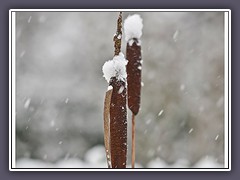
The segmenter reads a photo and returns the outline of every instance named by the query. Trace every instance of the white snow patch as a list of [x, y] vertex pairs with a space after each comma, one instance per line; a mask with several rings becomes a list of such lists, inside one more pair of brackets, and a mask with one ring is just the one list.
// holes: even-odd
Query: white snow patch
[[166, 165], [165, 161], [161, 160], [163, 159], [157, 158], [152, 160], [147, 164], [147, 168], [163, 168], [167, 167], [167, 163]]
[[158, 116], [161, 116], [163, 114], [163, 110], [161, 110], [158, 114]]
[[105, 62], [102, 68], [103, 74], [103, 76], [109, 84], [111, 77], [115, 77], [119, 80], [126, 81], [127, 75], [126, 70], [126, 66], [128, 62], [125, 58], [123, 53], [121, 53], [117, 56], [114, 56], [113, 60], [108, 60], [110, 61]]
[[128, 42], [129, 46], [132, 46], [134, 42], [133, 38], [132, 40], [131, 38]]
[[69, 98], [66, 98], [65, 101], [66, 105], [69, 101]]
[[122, 35], [120, 33], [117, 37], [117, 39], [121, 39], [122, 37]]
[[121, 86], [118, 91], [118, 94], [121, 94], [123, 92], [124, 88], [124, 86]]
[[[83, 160], [80, 159], [76, 157], [76, 155], [71, 156], [71, 159], [69, 153], [67, 153], [65, 157], [59, 160], [55, 163], [51, 163], [44, 161], [45, 160], [48, 159], [48, 155], [46, 154], [43, 155], [43, 160], [32, 159], [29, 158], [29, 156], [22, 158], [16, 160], [16, 167], [19, 168], [107, 168], [107, 163], [106, 158], [105, 149], [103, 145], [97, 145], [87, 151]], [[222, 168], [225, 166], [222, 164], [218, 163], [216, 158], [209, 156], [205, 156], [205, 158], [200, 159], [194, 166], [190, 166], [189, 160], [185, 159], [176, 159], [176, 161], [172, 164], [167, 164], [164, 160], [159, 157], [155, 158], [151, 158], [151, 160], [147, 163], [146, 168]], [[135, 166], [137, 168], [141, 168], [144, 167], [140, 164], [136, 163]], [[154, 150], [151, 150], [146, 153], [151, 155], [154, 154]], [[161, 146], [158, 146], [157, 151], [161, 151]], [[127, 168], [131, 168], [131, 164], [127, 164]]]
[[218, 163], [213, 157], [205, 156], [207, 157], [202, 159], [197, 163], [195, 164], [194, 168], [223, 168], [223, 165]]
[[124, 22], [124, 28], [125, 36], [125, 40], [128, 41], [133, 38], [135, 38], [139, 39], [141, 37], [142, 33], [143, 24], [142, 23], [143, 20], [142, 19], [139, 14], [133, 14], [135, 15], [128, 16]]
[[219, 137], [219, 136], [218, 134], [215, 138], [215, 141], [217, 141]]
[[191, 128], [188, 133], [189, 133], [189, 134], [193, 132], [193, 130], [195, 129]]
[[53, 120], [50, 122], [50, 126], [53, 127], [55, 126], [55, 121]]
[[107, 91], [112, 90], [114, 88], [111, 86], [112, 85], [108, 86]]
[[24, 108], [27, 109], [28, 109], [31, 101], [31, 98], [29, 98], [25, 101]]
[[94, 164], [104, 162], [106, 162], [105, 151], [105, 150], [104, 146], [100, 145], [96, 145], [98, 146], [95, 146], [86, 152], [88, 153], [85, 154], [85, 158], [86, 162], [88, 162]]
[[178, 38], [179, 32], [177, 29], [173, 35], [173, 40], [176, 42]]
[[28, 19], [28, 23], [30, 23], [32, 18], [32, 17], [31, 15]]
[[142, 70], [142, 66], [138, 66], [138, 69], [141, 70]]
[[185, 85], [183, 84], [181, 84], [180, 89], [181, 91], [185, 90]]
[[18, 159], [16, 165], [17, 168], [49, 168], [53, 167], [53, 164], [48, 163], [40, 160], [25, 158], [20, 158], [22, 159]]
[[142, 81], [141, 84], [142, 88], [144, 85], [144, 83]]
[[[129, 46], [132, 46], [135, 41], [132, 39], [131, 38], [128, 42]], [[141, 40], [138, 40], [137, 42], [137, 46], [141, 46]]]

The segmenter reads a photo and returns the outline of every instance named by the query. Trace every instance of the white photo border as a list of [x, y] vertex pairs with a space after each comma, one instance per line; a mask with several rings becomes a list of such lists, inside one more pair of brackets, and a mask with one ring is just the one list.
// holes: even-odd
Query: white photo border
[[[12, 171], [231, 171], [231, 10], [229, 9], [10, 9], [9, 12], [9, 170]], [[114, 12], [119, 11], [128, 12], [132, 12], [136, 11], [141, 12], [201, 12], [224, 12], [224, 167], [222, 168], [146, 168], [124, 169], [114, 169], [102, 168], [17, 168], [16, 165], [16, 103], [16, 12], [98, 12]]]

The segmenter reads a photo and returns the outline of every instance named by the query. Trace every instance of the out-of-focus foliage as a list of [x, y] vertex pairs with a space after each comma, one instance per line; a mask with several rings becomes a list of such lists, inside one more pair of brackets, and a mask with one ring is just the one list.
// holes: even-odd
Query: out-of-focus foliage
[[[17, 158], [29, 158], [38, 159], [50, 162], [55, 162], [65, 158], [83, 158], [88, 149], [98, 144], [103, 144], [103, 98], [108, 85], [102, 76], [101, 68], [104, 62], [112, 58], [114, 53], [113, 43], [112, 39], [116, 29], [117, 12], [17, 12], [16, 37], [17, 48], [16, 59], [16, 104], [17, 108], [16, 125], [16, 146]], [[159, 157], [169, 164], [175, 163], [180, 159], [185, 159], [193, 165], [206, 156], [213, 156], [218, 163], [223, 163], [224, 155], [224, 21], [222, 12], [137, 12], [143, 19], [142, 51], [143, 61], [142, 77], [144, 85], [142, 89], [141, 108], [136, 121], [136, 162], [146, 167], [148, 162]], [[123, 42], [121, 50], [125, 53], [126, 42]], [[124, 12], [122, 17], [126, 18], [131, 12]], [[131, 126], [129, 120], [129, 131]]]

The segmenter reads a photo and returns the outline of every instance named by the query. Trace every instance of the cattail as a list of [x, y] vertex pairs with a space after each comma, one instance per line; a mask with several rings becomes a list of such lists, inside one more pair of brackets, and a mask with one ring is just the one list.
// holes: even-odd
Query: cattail
[[[106, 127], [104, 131], [105, 132], [105, 137], [108, 136], [108, 124], [107, 120], [108, 118], [108, 114], [109, 113], [110, 127], [110, 138], [109, 138], [105, 138], [105, 145], [106, 149], [107, 159], [111, 161], [111, 166], [108, 162], [108, 166], [110, 166], [113, 168], [126, 168], [127, 154], [127, 121], [126, 96], [127, 98], [126, 91], [126, 77], [127, 79], [126, 69], [127, 61], [124, 56], [121, 52], [122, 25], [122, 13], [120, 13], [118, 20], [117, 27], [117, 31], [113, 39], [114, 41], [114, 45], [115, 49], [114, 56], [113, 60], [109, 60], [103, 65], [103, 69], [104, 77], [112, 88], [108, 94], [108, 96], [106, 93], [104, 113], [104, 127]], [[109, 140], [110, 139], [110, 146], [106, 145]], [[106, 100], [110, 98], [110, 101]], [[109, 111], [110, 112], [105, 112], [105, 111]], [[110, 150], [110, 154], [109, 153], [109, 148]], [[110, 155], [110, 159], [108, 156]]]
[[142, 64], [141, 49], [141, 45], [140, 38], [142, 34], [142, 20], [139, 15], [135, 14], [135, 15], [130, 16], [125, 20], [124, 25], [125, 34], [125, 38], [127, 42], [126, 55], [126, 59], [128, 60], [127, 69], [127, 80], [128, 86], [127, 90], [128, 106], [132, 113], [132, 153], [131, 151], [132, 159], [132, 168], [134, 168], [135, 162], [135, 117], [138, 113], [140, 108], [141, 84], [141, 76]]
[[115, 77], [114, 77], [110, 79], [110, 84], [113, 88], [112, 96], [111, 100], [110, 109], [110, 138], [111, 146], [110, 144], [111, 154], [111, 160], [112, 168], [125, 168], [126, 166], [127, 154], [127, 120], [126, 99], [126, 82], [119, 80]]

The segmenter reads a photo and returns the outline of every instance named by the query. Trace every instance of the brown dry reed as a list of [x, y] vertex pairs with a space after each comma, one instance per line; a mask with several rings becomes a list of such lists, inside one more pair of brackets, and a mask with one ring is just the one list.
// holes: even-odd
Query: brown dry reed
[[[104, 137], [106, 154], [108, 162], [108, 168], [126, 168], [127, 154], [127, 110], [126, 106], [127, 100], [127, 95], [126, 82], [117, 78], [118, 77], [113, 77], [110, 79], [109, 86], [113, 86], [112, 90], [107, 91], [105, 98], [104, 111]], [[117, 25], [117, 29], [116, 33], [113, 38], [115, 50], [113, 55], [118, 56], [121, 51], [122, 27], [122, 13], [120, 12], [118, 19]], [[110, 129], [109, 126], [109, 119], [110, 121]]]
[[133, 38], [134, 43], [130, 46], [128, 42], [127, 44], [126, 55], [126, 59], [128, 60], [127, 69], [127, 74], [128, 92], [127, 90], [128, 96], [128, 106], [134, 115], [137, 115], [139, 111], [140, 106], [141, 86], [141, 70], [142, 66], [141, 61], [141, 46], [137, 44], [139, 44], [138, 39]]
[[128, 60], [127, 69], [127, 80], [128, 86], [127, 90], [128, 106], [129, 108], [132, 112], [132, 144], [131, 155], [132, 159], [131, 160], [132, 168], [136, 167], [135, 166], [135, 117], [138, 113], [140, 108], [141, 86], [141, 71], [142, 67], [141, 60], [141, 47], [138, 38], [134, 38], [130, 40], [134, 42], [130, 46], [130, 42], [127, 43], [126, 54], [126, 59]]

